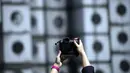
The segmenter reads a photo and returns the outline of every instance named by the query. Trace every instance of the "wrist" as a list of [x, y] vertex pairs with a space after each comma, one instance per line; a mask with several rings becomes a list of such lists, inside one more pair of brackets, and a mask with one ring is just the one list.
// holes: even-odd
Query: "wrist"
[[81, 52], [80, 56], [81, 55], [82, 56], [86, 56], [86, 53], [85, 52]]
[[60, 67], [56, 64], [55, 64], [50, 68], [53, 69], [54, 69], [58, 71], [59, 73]]

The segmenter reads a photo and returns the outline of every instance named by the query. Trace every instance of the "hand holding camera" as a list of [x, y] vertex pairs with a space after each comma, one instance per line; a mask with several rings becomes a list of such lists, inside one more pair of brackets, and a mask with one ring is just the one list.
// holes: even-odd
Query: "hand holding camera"
[[[63, 62], [67, 57], [68, 56], [76, 56], [80, 55], [82, 59], [82, 64], [83, 68], [87, 68], [88, 65], [89, 68], [89, 70], [91, 66], [91, 71], [89, 72], [94, 73], [94, 69], [91, 65], [85, 52], [84, 49], [82, 41], [78, 38], [71, 39], [69, 38], [64, 38], [64, 39], [57, 42], [56, 44], [59, 48], [59, 51], [60, 49], [58, 56], [57, 54], [56, 60], [53, 66], [52, 67], [53, 71], [52, 69], [51, 73], [55, 73], [59, 72], [60, 67], [62, 66]], [[83, 72], [87, 72], [85, 71], [83, 70]]]
[[80, 39], [78, 44], [76, 41], [76, 39], [77, 39], [79, 38], [75, 38], [74, 41], [75, 44], [77, 48], [76, 48], [79, 54], [81, 55], [85, 54], [85, 53], [82, 41]]
[[62, 66], [61, 57], [60, 58], [61, 54], [61, 52], [60, 50], [56, 58], [54, 65], [59, 67]]
[[[79, 38], [76, 38], [76, 39], [75, 38], [74, 39], [73, 38], [64, 38], [63, 40], [61, 40], [56, 43], [56, 46], [58, 46], [59, 49], [62, 52], [62, 55], [66, 55], [66, 56], [78, 56], [80, 54], [78, 53], [77, 48], [78, 48], [76, 45], [78, 45], [79, 44]], [[74, 42], [76, 42], [74, 43]], [[76, 44], [75, 44], [76, 43]]]

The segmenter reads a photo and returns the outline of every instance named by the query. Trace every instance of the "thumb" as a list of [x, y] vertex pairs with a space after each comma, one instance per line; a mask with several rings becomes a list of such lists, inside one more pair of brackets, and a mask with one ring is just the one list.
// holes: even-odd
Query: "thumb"
[[74, 44], [78, 47], [79, 46], [77, 42], [74, 40]]
[[58, 57], [60, 57], [61, 53], [60, 49], [59, 52], [57, 56]]

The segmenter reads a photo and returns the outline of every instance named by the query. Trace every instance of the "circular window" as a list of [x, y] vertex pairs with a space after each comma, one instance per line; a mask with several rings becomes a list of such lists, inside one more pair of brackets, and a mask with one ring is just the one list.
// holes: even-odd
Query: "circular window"
[[59, 16], [54, 19], [54, 23], [57, 28], [61, 28], [63, 25], [63, 19]]
[[13, 23], [18, 25], [22, 22], [23, 18], [20, 12], [16, 11], [12, 13], [11, 16], [11, 20]]
[[120, 67], [122, 71], [127, 72], [129, 71], [130, 67], [130, 66], [127, 60], [122, 60], [120, 63]]
[[128, 37], [126, 33], [124, 32], [120, 32], [118, 35], [118, 41], [123, 44], [124, 44], [128, 41]]
[[99, 41], [95, 41], [93, 45], [93, 48], [96, 53], [97, 53], [101, 52], [103, 48], [101, 43]]
[[21, 54], [24, 48], [23, 44], [20, 42], [15, 42], [12, 47], [13, 48], [13, 52], [17, 54]]
[[119, 4], [117, 7], [117, 13], [122, 16], [125, 15], [126, 11], [126, 7], [122, 4]]
[[92, 19], [93, 24], [97, 25], [98, 24], [101, 22], [101, 18], [99, 14], [95, 13], [92, 15], [91, 21]]

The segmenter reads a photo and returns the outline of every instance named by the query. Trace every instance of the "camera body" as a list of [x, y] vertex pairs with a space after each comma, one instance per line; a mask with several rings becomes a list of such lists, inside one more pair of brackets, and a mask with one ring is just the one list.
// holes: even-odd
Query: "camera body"
[[76, 39], [65, 38], [61, 40], [56, 43], [56, 44], [61, 52], [62, 52], [62, 55], [74, 56], [78, 56], [79, 54], [77, 50], [77, 48], [74, 42], [74, 39], [79, 45], [79, 39], [80, 38]]

